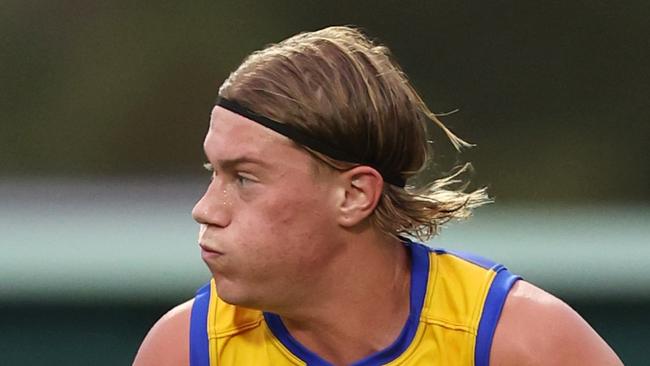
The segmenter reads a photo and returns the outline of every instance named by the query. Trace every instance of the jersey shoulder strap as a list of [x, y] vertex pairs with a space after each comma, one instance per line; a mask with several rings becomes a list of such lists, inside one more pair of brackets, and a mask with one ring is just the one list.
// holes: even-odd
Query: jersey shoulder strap
[[190, 366], [210, 366], [210, 360], [218, 358], [210, 353], [219, 352], [219, 339], [233, 336], [260, 325], [264, 319], [261, 311], [240, 307], [226, 303], [217, 296], [214, 279], [213, 279], [197, 291], [191, 314], [190, 329]]
[[464, 252], [436, 249], [431, 253], [432, 269], [430, 276], [430, 287], [427, 291], [429, 295], [422, 312], [433, 321], [450, 326], [462, 328], [475, 335], [474, 358], [476, 366], [485, 366], [489, 364], [490, 351], [495, 330], [508, 294], [513, 285], [521, 277], [510, 272], [502, 265], [480, 256]]
[[208, 314], [210, 299], [210, 283], [208, 283], [197, 290], [191, 312], [190, 323], [190, 335], [189, 339], [190, 345], [190, 366], [210, 366], [208, 328]]

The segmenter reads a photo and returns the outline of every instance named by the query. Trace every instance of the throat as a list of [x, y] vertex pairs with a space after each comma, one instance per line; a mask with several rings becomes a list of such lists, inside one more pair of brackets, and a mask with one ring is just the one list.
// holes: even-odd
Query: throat
[[410, 296], [411, 286], [410, 259], [406, 249], [402, 254], [402, 262], [393, 257], [393, 266], [383, 267], [390, 270], [384, 272], [380, 275], [348, 277], [354, 279], [353, 284], [341, 285], [345, 290], [341, 296], [323, 296], [327, 300], [307, 313], [282, 315], [281, 321], [292, 338], [312, 353], [334, 365], [348, 365], [379, 352], [385, 351], [398, 340], [408, 325], [411, 312]]
[[399, 337], [406, 325], [409, 318], [408, 306], [397, 313], [393, 313], [388, 316], [362, 317], [356, 319], [347, 317], [339, 318], [336, 322], [317, 324], [298, 324], [288, 319], [283, 320], [286, 328], [293, 338], [312, 353], [334, 365], [348, 365], [389, 348]]

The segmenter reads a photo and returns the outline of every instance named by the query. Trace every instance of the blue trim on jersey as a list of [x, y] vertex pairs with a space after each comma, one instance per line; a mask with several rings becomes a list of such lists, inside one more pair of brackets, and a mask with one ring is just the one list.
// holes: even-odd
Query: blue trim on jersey
[[330, 366], [332, 365], [319, 357], [319, 356], [312, 352], [297, 341], [289, 332], [278, 315], [264, 311], [264, 317], [267, 324], [277, 339], [293, 354], [302, 360], [309, 366]]
[[435, 249], [434, 251], [439, 254], [450, 254], [465, 260], [476, 265], [485, 269], [492, 269], [497, 271], [500, 264], [476, 254], [466, 252], [458, 250]]
[[190, 366], [210, 366], [209, 351], [209, 340], [207, 328], [207, 324], [210, 296], [210, 282], [202, 287], [197, 291], [191, 311], [190, 328]]
[[502, 311], [505, 301], [510, 290], [516, 281], [522, 278], [513, 274], [500, 264], [493, 268], [497, 273], [491, 285], [485, 301], [478, 329], [475, 347], [475, 366], [488, 366], [494, 333]]
[[[410, 345], [416, 333], [418, 326], [426, 292], [429, 269], [429, 255], [430, 249], [420, 244], [405, 240], [405, 245], [410, 249], [411, 257], [410, 309], [410, 313], [405, 325], [397, 339], [387, 348], [352, 364], [352, 366], [374, 366], [387, 363], [400, 356]], [[303, 360], [309, 366], [332, 366], [327, 362], [306, 348], [291, 336], [278, 315], [271, 313], [265, 312], [264, 316], [268, 326], [276, 337], [296, 356]]]

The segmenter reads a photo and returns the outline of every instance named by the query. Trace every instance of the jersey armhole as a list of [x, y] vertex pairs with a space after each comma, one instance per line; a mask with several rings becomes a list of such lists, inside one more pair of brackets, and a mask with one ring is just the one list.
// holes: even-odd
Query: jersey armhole
[[509, 272], [505, 267], [500, 267], [497, 272], [488, 292], [484, 305], [478, 328], [475, 347], [475, 366], [489, 366], [490, 354], [494, 334], [504, 305], [508, 294], [510, 290], [516, 281], [522, 278]]
[[197, 290], [191, 312], [190, 327], [190, 366], [210, 366], [209, 351], [209, 342], [207, 326], [210, 297], [210, 282]]

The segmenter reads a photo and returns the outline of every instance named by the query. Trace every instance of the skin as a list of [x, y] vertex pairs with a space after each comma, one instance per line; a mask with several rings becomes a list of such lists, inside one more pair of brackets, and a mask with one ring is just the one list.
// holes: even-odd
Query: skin
[[[205, 153], [214, 171], [210, 186], [193, 210], [193, 216], [200, 225], [199, 242], [204, 260], [214, 276], [219, 296], [228, 303], [278, 313], [293, 337], [314, 352], [335, 365], [346, 365], [389, 346], [400, 332], [408, 316], [410, 271], [408, 253], [395, 239], [383, 234], [368, 222], [381, 194], [383, 185], [382, 177], [371, 167], [361, 166], [342, 172], [328, 170], [316, 174], [312, 156], [284, 137], [221, 107], [215, 107], [204, 145]], [[491, 356], [491, 365], [621, 365], [617, 356], [581, 317], [558, 299], [527, 282], [519, 281], [508, 296], [494, 339]], [[191, 300], [174, 308], [154, 325], [140, 347], [133, 365], [189, 365], [189, 323], [192, 304]], [[380, 297], [391, 301], [378, 302], [373, 300]]]

